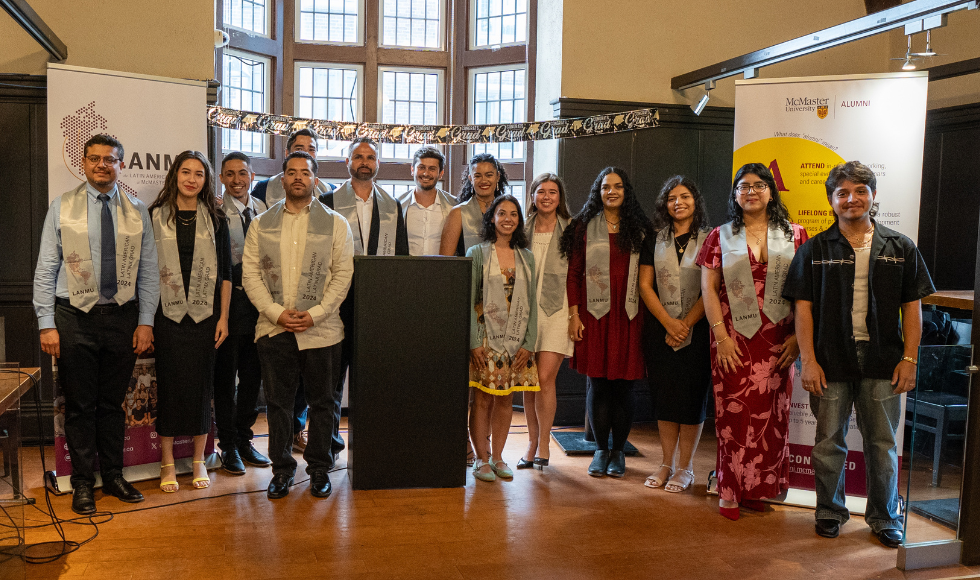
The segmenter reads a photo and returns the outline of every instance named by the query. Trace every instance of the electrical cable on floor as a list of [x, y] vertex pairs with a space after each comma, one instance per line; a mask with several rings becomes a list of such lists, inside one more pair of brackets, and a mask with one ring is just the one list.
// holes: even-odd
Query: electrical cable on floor
[[[8, 537], [0, 536], [0, 541], [17, 538], [17, 545], [0, 549], [0, 564], [18, 557], [26, 563], [35, 564], [50, 563], [76, 551], [99, 536], [99, 525], [112, 521], [116, 515], [139, 512], [228, 497], [253, 494], [268, 491], [263, 489], [225, 493], [218, 495], [200, 497], [174, 502], [120, 511], [98, 511], [90, 515], [64, 519], [56, 515], [52, 502], [50, 489], [44, 484], [45, 500], [48, 511], [43, 510], [34, 503], [29, 504], [49, 519], [49, 523], [26, 525], [19, 525], [1, 503], [0, 509], [10, 525], [0, 520], [0, 528], [13, 529], [16, 535]], [[0, 369], [0, 373], [23, 374], [31, 379], [38, 427], [38, 447], [40, 454], [43, 473], [47, 473], [44, 440], [44, 434], [38, 381], [34, 376], [22, 370]], [[24, 531], [52, 527], [57, 531], [60, 541], [50, 541], [26, 544]], [[91, 536], [81, 541], [68, 540], [63, 527], [64, 524], [91, 526], [96, 530]], [[28, 552], [45, 546], [56, 546], [61, 551], [43, 556], [32, 555]], [[553, 431], [581, 428], [580, 427], [554, 427]], [[293, 483], [291, 488], [308, 482], [308, 478]], [[329, 473], [346, 470], [347, 467], [333, 468]], [[528, 431], [510, 431], [509, 434], [526, 434]], [[528, 425], [513, 425], [517, 428], [526, 428]], [[254, 437], [269, 437], [266, 433]], [[28, 520], [34, 522], [42, 522], [45, 520]], [[346, 428], [340, 432], [348, 432]]]

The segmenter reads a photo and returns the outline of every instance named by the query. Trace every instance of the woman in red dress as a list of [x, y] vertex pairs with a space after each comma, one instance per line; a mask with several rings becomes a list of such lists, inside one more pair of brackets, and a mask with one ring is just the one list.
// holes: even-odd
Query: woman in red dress
[[720, 514], [737, 521], [740, 506], [761, 511], [764, 506], [760, 500], [777, 496], [788, 488], [789, 453], [788, 432], [793, 363], [799, 355], [790, 304], [780, 296], [788, 267], [797, 248], [807, 240], [806, 230], [791, 222], [771, 173], [763, 164], [744, 165], [736, 174], [729, 202], [729, 222], [713, 230], [705, 241], [697, 261], [702, 267], [702, 290], [706, 315], [715, 339], [712, 345], [712, 372], [718, 446], [716, 473]]
[[[652, 224], [642, 210], [625, 171], [608, 166], [596, 178], [584, 207], [571, 221], [561, 237], [560, 252], [568, 258], [567, 291], [569, 310], [569, 334], [575, 345], [570, 367], [588, 377], [587, 410], [597, 448], [588, 473], [593, 476], [622, 477], [625, 473], [624, 448], [633, 420], [633, 381], [644, 377], [645, 369], [641, 343], [643, 316], [639, 314], [638, 276], [640, 255], [644, 238], [652, 233]], [[610, 431], [612, 435], [612, 450], [609, 446]]]

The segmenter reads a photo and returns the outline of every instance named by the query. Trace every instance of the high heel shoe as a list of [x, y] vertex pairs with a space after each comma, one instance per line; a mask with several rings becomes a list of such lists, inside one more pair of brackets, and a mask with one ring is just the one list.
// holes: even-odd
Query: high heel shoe
[[543, 471], [543, 468], [549, 465], [549, 458], [545, 458], [535, 457], [533, 463], [534, 468]]
[[[161, 477], [160, 488], [162, 492], [169, 493], [176, 493], [179, 489], [179, 485], [176, 479], [168, 481], [163, 481], [161, 472]], [[172, 464], [160, 465], [161, 471], [165, 468], [174, 467], [174, 463], [170, 463]], [[164, 485], [165, 486], [174, 486], [173, 489], [165, 489]]]
[[740, 516], [739, 508], [737, 507], [728, 508], [719, 506], [719, 511], [722, 516], [733, 521], [738, 521]]
[[529, 461], [521, 457], [516, 464], [516, 468], [519, 470], [533, 468], [534, 466], [534, 460]]
[[[192, 479], [192, 486], [196, 489], [206, 489], [210, 487], [211, 480], [209, 476], [207, 476], [206, 467], [205, 469], [205, 477], [198, 477]], [[193, 463], [196, 464], [205, 464], [205, 461], [194, 460]]]

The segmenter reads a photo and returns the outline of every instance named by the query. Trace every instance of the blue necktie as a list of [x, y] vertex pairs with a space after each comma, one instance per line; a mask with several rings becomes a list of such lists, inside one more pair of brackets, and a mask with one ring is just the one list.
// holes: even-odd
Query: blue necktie
[[115, 244], [116, 238], [109, 204], [111, 200], [107, 194], [103, 193], [97, 197], [102, 202], [101, 223], [101, 260], [100, 283], [100, 294], [103, 299], [112, 300], [117, 292], [116, 251]]

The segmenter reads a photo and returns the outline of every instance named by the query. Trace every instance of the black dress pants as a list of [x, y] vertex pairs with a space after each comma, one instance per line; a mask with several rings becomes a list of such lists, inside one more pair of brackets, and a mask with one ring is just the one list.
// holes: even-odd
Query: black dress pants
[[122, 473], [126, 414], [123, 408], [125, 394], [134, 370], [136, 358], [133, 347], [133, 337], [138, 324], [138, 304], [134, 301], [121, 305], [96, 305], [87, 313], [70, 306], [66, 300], [60, 299], [56, 303], [55, 322], [60, 338], [59, 378], [65, 397], [65, 431], [72, 468], [70, 480], [73, 487], [81, 484], [94, 485], [97, 463], [104, 482]]
[[261, 368], [253, 330], [251, 334], [229, 335], [223, 344], [217, 349], [214, 376], [214, 406], [218, 443], [218, 447], [225, 452], [249, 445], [254, 435], [252, 428], [258, 416], [257, 403], [261, 386]]
[[268, 410], [269, 435], [269, 456], [273, 463], [273, 474], [294, 475], [297, 464], [291, 453], [293, 437], [293, 408], [298, 382], [302, 378], [309, 406], [308, 443], [303, 456], [307, 463], [307, 472], [331, 469], [334, 465], [331, 441], [335, 428], [334, 421], [332, 388], [339, 373], [341, 345], [337, 344], [328, 347], [299, 350], [295, 333], [285, 332], [260, 338], [257, 343]]

